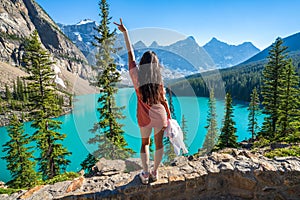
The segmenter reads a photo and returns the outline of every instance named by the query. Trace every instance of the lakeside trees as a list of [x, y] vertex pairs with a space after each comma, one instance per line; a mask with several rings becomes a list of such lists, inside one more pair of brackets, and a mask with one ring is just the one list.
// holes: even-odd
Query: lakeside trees
[[260, 135], [272, 141], [278, 140], [280, 141], [285, 140], [285, 138], [289, 136], [293, 137], [299, 130], [300, 107], [299, 86], [299, 77], [296, 73], [296, 70], [292, 63], [292, 61], [287, 58], [287, 47], [283, 46], [283, 42], [281, 38], [277, 38], [270, 51], [268, 58], [269, 60], [263, 71], [263, 84], [262, 89], [263, 103], [264, 107], [263, 112], [266, 115]]
[[[174, 148], [170, 141], [168, 137], [164, 137], [163, 141], [164, 145], [165, 152], [164, 153], [165, 160], [164, 163], [169, 164], [171, 164], [174, 160], [176, 157], [176, 155], [174, 151]], [[169, 108], [171, 115], [172, 119], [176, 119], [175, 110], [173, 103], [172, 94], [171, 88], [169, 86], [167, 89], [168, 102]]]
[[220, 135], [216, 146], [218, 150], [219, 149], [222, 149], [226, 147], [230, 147], [235, 148], [239, 145], [237, 143], [237, 139], [236, 132], [235, 123], [233, 119], [233, 112], [232, 99], [230, 94], [228, 93], [227, 92], [225, 99], [225, 114], [223, 122], [223, 126], [222, 126]]
[[283, 78], [281, 87], [280, 88], [280, 95], [279, 95], [281, 102], [278, 109], [278, 115], [279, 113], [278, 122], [279, 126], [278, 130], [278, 134], [275, 136], [280, 140], [285, 140], [289, 137], [294, 135], [295, 132], [299, 131], [300, 125], [300, 100], [299, 93], [300, 95], [299, 84], [299, 76], [296, 75], [296, 70], [292, 63], [293, 62], [289, 59], [287, 64], [285, 66], [282, 74]]
[[210, 95], [208, 103], [209, 108], [208, 112], [207, 121], [207, 126], [204, 127], [208, 130], [207, 131], [204, 142], [202, 146], [200, 154], [205, 154], [211, 152], [211, 151], [215, 146], [218, 139], [218, 135], [217, 121], [216, 104], [216, 100], [214, 96], [214, 91], [212, 88], [210, 91]]
[[264, 107], [263, 112], [266, 116], [262, 128], [261, 135], [268, 138], [274, 138], [277, 131], [277, 124], [279, 116], [278, 115], [278, 108], [280, 103], [280, 99], [279, 95], [280, 91], [280, 85], [282, 82], [282, 77], [281, 75], [283, 71], [284, 67], [287, 63], [287, 48], [282, 45], [283, 41], [279, 38], [277, 38], [271, 49], [269, 53], [269, 58], [268, 56], [269, 62], [265, 66], [263, 73], [263, 80], [262, 91], [263, 101], [262, 103]]
[[7, 128], [10, 139], [8, 142], [3, 145], [3, 152], [6, 152], [7, 155], [3, 157], [7, 163], [7, 169], [11, 172], [12, 178], [7, 184], [11, 187], [16, 188], [32, 187], [32, 186], [36, 185], [38, 179], [38, 175], [34, 169], [36, 162], [32, 159], [34, 158], [33, 153], [32, 146], [27, 146], [31, 141], [28, 134], [24, 133], [23, 124], [19, 120], [16, 115], [13, 115], [10, 121], [8, 128]]
[[63, 146], [62, 142], [66, 137], [66, 135], [59, 132], [61, 128], [61, 122], [53, 119], [53, 117], [58, 117], [61, 113], [61, 108], [56, 97], [53, 80], [54, 73], [50, 66], [54, 63], [50, 59], [50, 55], [46, 50], [42, 49], [41, 43], [39, 42], [37, 30], [36, 32], [35, 30], [25, 44], [25, 51], [23, 59], [30, 74], [26, 79], [29, 80], [28, 85], [29, 98], [30, 117], [33, 121], [31, 126], [36, 129], [32, 138], [36, 143], [39, 150], [40, 148], [40, 155], [38, 159], [39, 170], [42, 174], [44, 180], [52, 178], [65, 170], [70, 161], [66, 157], [72, 154]]
[[90, 138], [89, 143], [98, 145], [98, 149], [94, 151], [94, 156], [97, 158], [102, 157], [114, 159], [122, 159], [130, 157], [133, 153], [132, 149], [126, 147], [127, 143], [123, 135], [122, 125], [117, 120], [124, 118], [121, 112], [123, 108], [116, 105], [114, 94], [115, 95], [117, 91], [116, 85], [120, 80], [120, 74], [117, 70], [114, 60], [111, 54], [115, 52], [114, 46], [115, 36], [115, 30], [110, 32], [109, 26], [111, 18], [109, 15], [109, 6], [106, 0], [101, 0], [99, 4], [101, 20], [99, 26], [95, 28], [99, 32], [99, 37], [95, 36], [96, 43], [94, 45], [99, 48], [96, 56], [98, 71], [97, 83], [95, 84], [100, 88], [100, 93], [101, 95], [98, 100], [99, 106], [98, 111], [100, 114], [99, 122], [94, 124], [94, 126], [90, 131], [96, 135], [92, 138]]
[[259, 113], [260, 108], [259, 107], [260, 103], [258, 94], [256, 88], [254, 88], [251, 94], [251, 97], [248, 109], [249, 113], [248, 116], [248, 130], [251, 134], [251, 137], [252, 141], [256, 138], [258, 129], [259, 128], [257, 120], [257, 116], [261, 113]]
[[187, 146], [188, 142], [188, 138], [187, 135], [188, 131], [187, 122], [186, 118], [184, 114], [182, 114], [181, 125], [181, 127], [184, 139], [184, 144], [186, 145], [187, 149], [189, 149], [188, 144]]
[[[10, 110], [14, 110], [22, 111], [21, 119], [14, 114], [7, 129], [10, 137], [9, 141], [3, 145], [4, 150], [7, 154], [4, 158], [7, 162], [7, 169], [12, 173], [12, 180], [8, 182], [8, 185], [14, 188], [26, 188], [31, 187], [37, 184], [41, 184], [50, 182], [55, 182], [69, 178], [70, 176], [74, 177], [74, 173], [67, 173], [55, 180], [57, 175], [61, 175], [65, 171], [67, 166], [70, 162], [66, 157], [72, 154], [62, 145], [66, 135], [59, 132], [62, 122], [53, 119], [62, 114], [62, 97], [55, 88], [55, 84], [53, 79], [54, 73], [51, 67], [53, 63], [50, 58], [50, 54], [43, 49], [36, 30], [24, 41], [24, 53], [22, 58], [29, 76], [27, 77], [17, 78], [17, 82], [13, 82], [13, 89], [12, 93], [6, 84], [5, 100], [6, 100], [5, 106]], [[32, 122], [31, 126], [36, 131], [30, 136], [24, 133], [23, 126], [24, 116], [24, 111]], [[34, 147], [40, 152], [38, 157], [33, 157], [33, 151]], [[35, 164], [38, 164], [38, 172], [35, 171]]]

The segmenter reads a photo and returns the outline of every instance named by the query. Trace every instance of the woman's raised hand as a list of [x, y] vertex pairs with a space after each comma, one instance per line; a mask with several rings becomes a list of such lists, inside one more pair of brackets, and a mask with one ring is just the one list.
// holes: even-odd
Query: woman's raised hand
[[122, 32], [126, 32], [127, 30], [125, 26], [123, 25], [122, 20], [120, 17], [120, 24], [119, 24], [115, 22], [113, 22], [116, 26], [117, 24], [118, 29]]
[[136, 60], [135, 59], [134, 51], [131, 44], [128, 33], [126, 28], [123, 24], [122, 20], [120, 17], [120, 22], [119, 24], [115, 22], [114, 23], [123, 34], [125, 41], [126, 47], [128, 51], [128, 59], [129, 63], [131, 63]]

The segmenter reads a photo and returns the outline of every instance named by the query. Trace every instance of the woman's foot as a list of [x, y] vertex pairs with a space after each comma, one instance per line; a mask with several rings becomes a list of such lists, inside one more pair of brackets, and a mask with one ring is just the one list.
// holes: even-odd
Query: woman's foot
[[140, 181], [141, 179], [142, 184], [148, 184], [149, 182], [149, 172], [145, 172], [143, 170], [139, 175]]
[[158, 175], [158, 170], [154, 171], [153, 169], [150, 174], [150, 176], [152, 180], [153, 181], [157, 181]]

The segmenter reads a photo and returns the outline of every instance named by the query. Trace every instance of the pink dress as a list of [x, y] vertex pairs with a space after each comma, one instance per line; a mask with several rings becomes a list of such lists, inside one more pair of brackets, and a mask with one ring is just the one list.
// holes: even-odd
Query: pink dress
[[[129, 70], [130, 76], [134, 85], [137, 97], [137, 113], [138, 125], [141, 127], [155, 127], [160, 128], [167, 127], [167, 120], [166, 109], [163, 104], [154, 104], [150, 106], [142, 101], [142, 97], [139, 91], [138, 70], [135, 61], [129, 63]], [[163, 90], [163, 85], [161, 85], [161, 86]]]

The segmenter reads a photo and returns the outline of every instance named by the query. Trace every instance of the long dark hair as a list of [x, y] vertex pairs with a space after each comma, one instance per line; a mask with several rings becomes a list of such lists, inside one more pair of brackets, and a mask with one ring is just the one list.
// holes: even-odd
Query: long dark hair
[[163, 83], [160, 70], [161, 70], [161, 66], [159, 63], [157, 55], [152, 51], [148, 51], [143, 54], [143, 55], [140, 61], [139, 66], [138, 75], [139, 87], [139, 91], [142, 96], [142, 101], [150, 105], [159, 103], [164, 100], [163, 93]]

